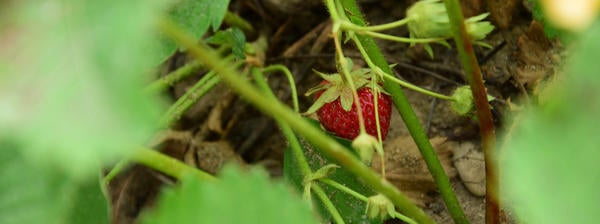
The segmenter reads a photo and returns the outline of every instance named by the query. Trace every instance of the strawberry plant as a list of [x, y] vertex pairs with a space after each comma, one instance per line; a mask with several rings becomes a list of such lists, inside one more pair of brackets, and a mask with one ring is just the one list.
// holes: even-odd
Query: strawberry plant
[[[286, 31], [301, 15], [293, 13], [286, 23], [273, 18], [265, 10], [286, 11], [303, 4], [272, 1], [155, 0], [145, 1], [49, 1], [11, 1], [0, 3], [0, 213], [0, 223], [391, 223], [475, 222], [472, 217], [485, 217], [485, 223], [501, 223], [504, 218], [531, 223], [593, 223], [600, 220], [595, 214], [598, 182], [594, 160], [598, 155], [592, 134], [598, 132], [594, 117], [599, 108], [595, 91], [599, 85], [596, 76], [600, 28], [592, 16], [572, 27], [563, 21], [560, 6], [538, 1], [532, 13], [570, 36], [566, 51], [569, 56], [560, 70], [544, 63], [564, 55], [546, 57], [556, 43], [534, 34], [507, 38], [523, 50], [517, 56], [551, 68], [550, 76], [532, 78], [521, 68], [509, 79], [518, 84], [494, 84], [492, 68], [484, 62], [500, 51], [493, 32], [510, 33], [494, 27], [500, 9], [468, 11], [455, 0], [424, 0], [407, 3], [381, 3], [402, 6], [402, 18], [389, 23], [370, 25], [355, 0], [323, 0], [323, 23], [292, 44], [286, 44]], [[432, 108], [442, 108], [463, 119], [461, 125], [479, 127], [468, 140], [482, 146], [485, 178], [485, 202], [478, 200], [482, 208], [477, 214], [465, 210], [463, 197], [448, 165], [449, 157], [439, 150], [442, 146], [430, 139], [431, 130], [413, 101], [421, 96], [432, 100]], [[400, 78], [407, 64], [378, 45], [398, 42], [411, 62], [442, 60], [462, 66], [457, 78], [440, 77], [453, 85], [443, 87], [422, 85], [423, 78]], [[288, 63], [277, 64], [278, 47], [285, 46], [284, 56], [303, 47], [311, 37], [315, 39], [309, 57], [317, 57], [321, 50], [329, 52], [321, 63], [308, 60], [299, 69]], [[419, 181], [429, 183], [439, 192], [438, 208], [415, 198], [405, 186]], [[406, 135], [411, 137], [421, 155], [397, 159], [392, 149], [407, 146], [394, 144], [400, 126], [406, 126]], [[391, 167], [410, 159], [409, 171], [420, 167], [428, 172], [425, 178], [409, 178], [397, 175]], [[521, 103], [527, 109], [508, 123], [491, 112], [504, 113], [503, 108], [519, 111]], [[507, 96], [495, 92], [520, 87], [518, 94]], [[591, 4], [587, 13], [595, 16], [599, 4]], [[418, 197], [432, 193], [418, 191], [427, 184], [416, 184]], [[481, 60], [480, 52], [492, 52]]]

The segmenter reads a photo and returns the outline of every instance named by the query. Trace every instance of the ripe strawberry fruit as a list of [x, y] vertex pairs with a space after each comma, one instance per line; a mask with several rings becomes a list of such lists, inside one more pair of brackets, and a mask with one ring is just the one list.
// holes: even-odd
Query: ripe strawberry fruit
[[[347, 111], [342, 107], [341, 96], [333, 101], [324, 104], [316, 111], [320, 122], [326, 130], [327, 130], [342, 138], [353, 139], [359, 135], [360, 129], [358, 114], [355, 103], [352, 103], [351, 109]], [[357, 90], [358, 97], [360, 101], [361, 108], [364, 119], [366, 132], [372, 136], [377, 137], [377, 127], [373, 93], [372, 89], [368, 87], [362, 87]], [[390, 96], [384, 93], [380, 93], [378, 97], [378, 103], [379, 121], [382, 135], [382, 139], [385, 139], [389, 128], [391, 113], [391, 100]], [[321, 91], [316, 94], [318, 100], [325, 91]]]

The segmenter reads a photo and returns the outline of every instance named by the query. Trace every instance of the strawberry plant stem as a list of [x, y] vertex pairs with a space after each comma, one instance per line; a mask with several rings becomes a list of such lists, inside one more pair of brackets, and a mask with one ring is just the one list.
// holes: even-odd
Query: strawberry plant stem
[[173, 177], [179, 179], [186, 175], [193, 175], [204, 181], [215, 181], [218, 179], [213, 176], [199, 169], [190, 166], [178, 160], [171, 157], [165, 155], [152, 149], [144, 148], [139, 148], [133, 155], [131, 159], [133, 161], [151, 168]]
[[486, 223], [491, 224], [499, 223], [499, 217], [500, 213], [498, 195], [498, 188], [499, 180], [496, 162], [497, 156], [495, 139], [494, 126], [486, 92], [481, 72], [468, 34], [465, 26], [462, 12], [458, 0], [444, 0], [447, 9], [451, 27], [458, 51], [460, 59], [472, 92], [477, 112], [477, 116], [479, 123], [482, 140], [482, 146], [484, 154], [486, 177]]
[[[289, 146], [301, 172], [304, 177], [311, 176], [313, 173], [305, 157], [298, 139], [289, 125], [276, 117], [275, 118], [288, 142]], [[324, 192], [322, 188], [314, 183], [311, 188], [315, 194], [323, 204], [323, 205], [329, 212], [336, 223], [344, 223], [339, 212]], [[258, 87], [272, 100], [277, 101], [276, 97], [266, 82], [262, 73], [266, 70], [266, 68], [261, 71], [253, 67], [251, 72]], [[287, 68], [282, 65], [278, 65], [282, 67], [275, 67], [279, 70], [287, 71], [290, 75], [292, 86], [296, 86], [293, 83], [293, 78]]]
[[195, 84], [169, 108], [165, 114], [161, 119], [161, 124], [168, 126], [172, 125], [175, 122], [180, 119], [183, 114], [207, 92], [213, 88], [219, 81], [218, 76], [215, 76], [215, 71], [210, 71]]
[[193, 72], [201, 68], [201, 64], [195, 61], [187, 64], [181, 67], [165, 76], [158, 79], [146, 87], [147, 92], [159, 92], [164, 90], [171, 86], [177, 82], [193, 74]]
[[263, 68], [263, 73], [268, 73], [278, 71], [282, 72], [285, 75], [289, 82], [290, 87], [292, 94], [293, 107], [296, 112], [299, 112], [299, 107], [297, 91], [295, 83], [293, 76], [287, 67], [283, 65], [278, 64], [276, 65], [271, 65], [267, 67]]
[[192, 55], [209, 67], [213, 69], [222, 77], [223, 81], [227, 84], [236, 92], [262, 112], [285, 122], [302, 135], [325, 154], [334, 160], [340, 165], [363, 180], [365, 184], [389, 198], [399, 209], [403, 213], [421, 223], [434, 223], [432, 219], [422, 210], [414, 204], [392, 184], [385, 180], [382, 180], [377, 174], [364, 164], [347, 149], [339, 143], [327, 135], [321, 130], [304, 120], [301, 116], [278, 101], [271, 100], [265, 97], [259, 90], [254, 87], [235, 70], [218, 56], [215, 52], [200, 44], [199, 46], [196, 40], [176, 26], [173, 22], [163, 17], [157, 25], [162, 32], [173, 39], [182, 46], [186, 47]]
[[369, 36], [387, 40], [406, 43], [429, 43], [442, 41], [445, 39], [443, 38], [414, 38], [400, 37], [376, 32], [368, 31], [361, 31], [357, 32], [360, 34], [364, 34]]
[[395, 28], [403, 25], [409, 22], [409, 18], [405, 18], [400, 20], [389, 23], [371, 26], [359, 26], [352, 23], [348, 22], [345, 21], [341, 23], [341, 28], [348, 30], [361, 31], [380, 31]]
[[341, 184], [333, 180], [326, 178], [320, 178], [319, 181], [337, 189], [350, 195], [362, 201], [367, 202], [368, 200], [369, 199], [365, 196]]
[[322, 188], [315, 183], [311, 185], [311, 188], [315, 194], [322, 202], [324, 206], [332, 215], [332, 217], [335, 223], [339, 224], [343, 224], [345, 223], [343, 219], [337, 210], [337, 209], [334, 204], [330, 201], [325, 192]]
[[[286, 138], [291, 149], [292, 153], [296, 160], [303, 176], [307, 176], [312, 174], [312, 171], [303, 153], [302, 149], [298, 140], [292, 129], [291, 129], [289, 125], [276, 117], [274, 118], [282, 130], [282, 132]], [[264, 77], [260, 70], [253, 68], [251, 72], [253, 76], [254, 80], [261, 91], [266, 94], [269, 98], [273, 100], [277, 100], [276, 96], [273, 93], [264, 79]]]
[[[182, 115], [195, 103], [205, 94], [213, 88], [220, 80], [218, 76], [216, 76], [214, 71], [210, 71], [205, 75], [170, 107], [162, 118], [161, 120], [163, 125], [169, 126], [181, 118]], [[244, 62], [239, 61], [234, 63], [235, 68], [239, 66]], [[231, 55], [224, 60], [230, 61], [234, 57]]]
[[[414, 112], [402, 90], [400, 87], [386, 78], [384, 85], [385, 90], [391, 94], [395, 105], [419, 149], [438, 187], [450, 214], [456, 223], [469, 223], [453, 191], [449, 180], [425, 132], [418, 118]], [[364, 48], [368, 56], [372, 62], [386, 73], [393, 74], [380, 49], [376, 44], [372, 37], [361, 35], [356, 36]], [[355, 0], [341, 0], [346, 10], [353, 15], [351, 18], [352, 22], [363, 27], [365, 22]]]

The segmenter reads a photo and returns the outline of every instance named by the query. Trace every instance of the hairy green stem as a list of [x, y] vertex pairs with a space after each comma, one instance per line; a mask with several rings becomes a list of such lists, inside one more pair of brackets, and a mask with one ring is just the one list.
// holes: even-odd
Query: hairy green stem
[[[469, 223], [461, 207], [442, 166], [429, 140], [429, 139], [401, 88], [386, 77], [384, 84], [385, 90], [392, 94], [392, 99], [396, 107], [419, 149], [436, 183], [450, 214], [456, 223]], [[366, 50], [367, 54], [374, 64], [386, 73], [393, 74], [381, 51], [371, 36], [357, 35], [357, 37]], [[365, 22], [355, 0], [341, 0], [346, 10], [353, 14], [352, 22], [360, 26], [364, 26]]]
[[340, 165], [360, 178], [364, 181], [366, 185], [386, 196], [406, 215], [422, 223], [433, 223], [433, 220], [422, 210], [415, 205], [393, 185], [380, 177], [351, 153], [349, 149], [346, 148], [327, 135], [321, 130], [313, 126], [299, 115], [278, 101], [266, 99], [262, 93], [254, 87], [236, 71], [228, 65], [213, 51], [202, 45], [198, 46], [196, 40], [176, 26], [173, 22], [167, 19], [159, 20], [158, 28], [181, 45], [187, 48], [192, 55], [205, 64], [216, 71], [222, 78], [224, 82], [245, 99], [251, 103], [258, 109], [264, 113], [282, 120], [288, 124], [295, 130], [302, 135], [325, 155], [330, 157]]
[[146, 87], [147, 92], [159, 92], [164, 90], [181, 80], [188, 77], [193, 74], [193, 72], [201, 68], [201, 64], [196, 61], [187, 64], [183, 66], [163, 77], [156, 80]]
[[156, 170], [173, 177], [180, 179], [186, 175], [193, 175], [204, 181], [214, 181], [218, 180], [214, 176], [196, 168], [190, 166], [178, 160], [171, 157], [165, 155], [152, 149], [144, 148], [138, 148], [132, 157], [131, 161], [141, 164]]
[[293, 107], [296, 112], [299, 112], [299, 107], [297, 91], [293, 76], [292, 74], [286, 66], [279, 64], [275, 65], [271, 65], [267, 67], [263, 68], [263, 73], [268, 73], [278, 71], [282, 72], [287, 78], [289, 82], [290, 87], [292, 94]]
[[380, 31], [395, 28], [403, 25], [409, 22], [410, 20], [409, 18], [405, 18], [400, 20], [389, 23], [371, 26], [359, 26], [350, 22], [344, 21], [342, 22], [340, 27], [343, 29], [347, 30], [351, 30], [359, 32], [360, 31]]
[[[181, 118], [182, 115], [194, 104], [203, 96], [215, 86], [220, 80], [216, 75], [214, 71], [209, 71], [182, 96], [169, 108], [165, 114], [161, 119], [162, 124], [169, 126]], [[233, 64], [237, 67], [244, 63], [242, 61], [238, 61]], [[228, 61], [234, 57], [230, 55], [225, 59]]]
[[219, 81], [219, 77], [215, 75], [215, 71], [210, 71], [195, 84], [169, 108], [165, 114], [161, 119], [161, 124], [164, 124], [165, 126], [169, 126], [181, 118], [184, 113], [206, 93], [214, 87]]
[[350, 195], [362, 201], [366, 202], [368, 201], [368, 197], [361, 194], [337, 182], [328, 178], [320, 178], [319, 181], [337, 189]]
[[372, 62], [364, 47], [360, 41], [355, 37], [351, 38], [359, 50], [364, 59], [367, 64], [371, 69], [373, 71], [378, 74], [382, 77], [386, 78], [391, 81], [398, 83], [400, 85], [412, 90], [441, 99], [446, 100], [454, 101], [455, 99], [451, 97], [428, 90], [404, 81], [397, 78], [392, 75], [387, 73], [382, 70]]
[[321, 200], [324, 206], [332, 215], [334, 222], [339, 224], [343, 224], [345, 223], [343, 219], [334, 204], [330, 201], [325, 192], [320, 186], [315, 183], [311, 185], [311, 187], [316, 196]]
[[477, 116], [479, 124], [482, 141], [482, 146], [484, 154], [486, 177], [486, 224], [494, 224], [500, 222], [500, 207], [498, 194], [499, 177], [497, 167], [497, 158], [495, 132], [492, 116], [480, 68], [467, 32], [462, 12], [458, 0], [445, 0], [445, 4], [448, 14], [451, 26], [461, 62], [471, 89], [477, 111]]
[[368, 35], [369, 36], [387, 40], [406, 43], [429, 43], [438, 42], [444, 40], [444, 38], [422, 38], [418, 39], [414, 38], [401, 37], [385, 34], [369, 31], [362, 31], [356, 33]]

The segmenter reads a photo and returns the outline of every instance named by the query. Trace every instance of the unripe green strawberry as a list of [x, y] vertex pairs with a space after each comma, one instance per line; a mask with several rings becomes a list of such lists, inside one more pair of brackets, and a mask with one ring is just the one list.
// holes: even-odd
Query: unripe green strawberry
[[[339, 97], [331, 102], [326, 103], [317, 110], [317, 114], [320, 122], [326, 130], [327, 130], [342, 138], [353, 139], [359, 135], [360, 131], [359, 121], [355, 103], [352, 103], [351, 109], [347, 111], [343, 108]], [[361, 108], [364, 119], [366, 132], [372, 136], [377, 137], [377, 127], [373, 93], [372, 89], [368, 87], [362, 87], [357, 90], [358, 97], [360, 101]], [[382, 93], [380, 93], [378, 97], [378, 103], [379, 121], [382, 135], [382, 139], [385, 139], [389, 128], [391, 113], [391, 99], [389, 95]], [[317, 100], [323, 93], [323, 91], [317, 93]]]

